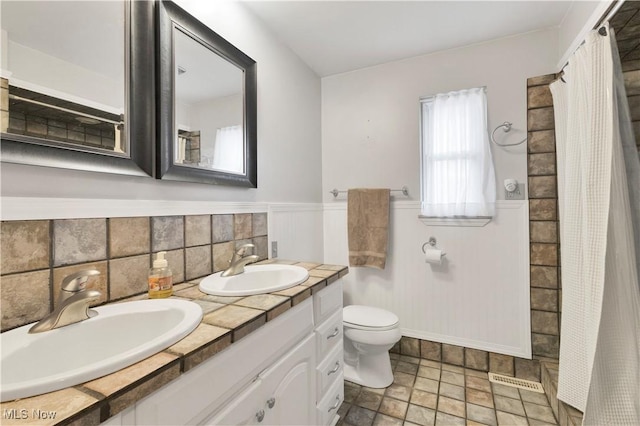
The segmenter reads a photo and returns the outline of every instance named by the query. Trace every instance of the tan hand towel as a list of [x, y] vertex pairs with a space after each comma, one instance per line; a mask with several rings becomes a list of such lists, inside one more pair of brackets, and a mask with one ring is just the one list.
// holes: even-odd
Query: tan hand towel
[[349, 189], [347, 206], [348, 224], [349, 266], [363, 266], [381, 269], [385, 268], [388, 240], [390, 193], [390, 189]]

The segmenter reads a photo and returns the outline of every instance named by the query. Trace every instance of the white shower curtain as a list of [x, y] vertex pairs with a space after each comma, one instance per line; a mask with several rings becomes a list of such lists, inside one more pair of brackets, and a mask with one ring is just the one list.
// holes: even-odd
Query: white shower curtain
[[593, 30], [565, 68], [564, 82], [556, 81], [551, 86], [555, 106], [562, 275], [562, 312], [558, 398], [583, 411], [583, 423], [597, 425], [640, 425], [640, 289], [638, 281], [638, 222], [640, 177], [640, 164], [637, 151], [627, 149], [633, 137], [616, 48], [614, 35], [605, 23], [605, 36]]

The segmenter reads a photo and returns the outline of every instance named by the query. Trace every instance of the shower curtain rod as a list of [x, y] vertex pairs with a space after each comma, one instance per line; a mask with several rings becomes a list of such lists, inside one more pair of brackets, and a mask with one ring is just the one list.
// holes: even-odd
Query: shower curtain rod
[[617, 1], [619, 0], [614, 0], [611, 5], [603, 15], [596, 25], [595, 25], [593, 29], [595, 29], [602, 25], [605, 22], [610, 20], [625, 2], [625, 0]]
[[[566, 80], [564, 80], [564, 70], [569, 63], [568, 61], [567, 61], [560, 71], [561, 76], [559, 77], [562, 82], [566, 84]], [[608, 34], [606, 28], [603, 26], [601, 26], [598, 31], [598, 33], [602, 36], [607, 36]], [[583, 40], [573, 53], [574, 54], [584, 43], [584, 41]], [[594, 27], [594, 29], [601, 25], [602, 24], [599, 24]]]

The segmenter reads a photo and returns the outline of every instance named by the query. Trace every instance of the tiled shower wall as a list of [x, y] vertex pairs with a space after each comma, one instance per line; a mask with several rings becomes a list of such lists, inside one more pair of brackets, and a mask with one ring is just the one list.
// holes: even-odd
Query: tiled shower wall
[[611, 26], [615, 29], [618, 48], [621, 59], [621, 63], [630, 110], [632, 124], [635, 134], [636, 144], [640, 152], [640, 2], [634, 1], [628, 1], [623, 3], [610, 22]]
[[632, 124], [635, 135], [636, 145], [640, 153], [640, 59], [630, 61], [624, 62], [623, 61], [622, 66], [625, 85], [629, 105]]
[[154, 253], [167, 250], [167, 259], [173, 274], [174, 284], [199, 278], [225, 269], [236, 247], [246, 243], [253, 243], [260, 259], [268, 259], [267, 239], [267, 213], [244, 213], [237, 214], [142, 217], [75, 219], [14, 221], [2, 221], [0, 231], [1, 262], [0, 267], [1, 327], [3, 331], [41, 319], [55, 307], [62, 279], [69, 274], [85, 269], [97, 269], [101, 274], [88, 282], [88, 287], [100, 291], [102, 296], [98, 304], [145, 293], [147, 289], [147, 277]]
[[[531, 310], [532, 340], [532, 351], [534, 356], [548, 357], [558, 359], [559, 353], [561, 306], [561, 276], [557, 187], [557, 181], [553, 100], [548, 85], [558, 77], [555, 73], [528, 79], [528, 177], [530, 215]], [[640, 150], [640, 60], [623, 61], [623, 72], [630, 111], [637, 144]]]
[[560, 253], [558, 232], [559, 228], [557, 209], [557, 180], [553, 99], [548, 85], [558, 77], [554, 73], [528, 79], [527, 83], [528, 135], [528, 180], [530, 232], [530, 283], [532, 352], [534, 356], [539, 356], [555, 358], [559, 357], [561, 287], [560, 282]]

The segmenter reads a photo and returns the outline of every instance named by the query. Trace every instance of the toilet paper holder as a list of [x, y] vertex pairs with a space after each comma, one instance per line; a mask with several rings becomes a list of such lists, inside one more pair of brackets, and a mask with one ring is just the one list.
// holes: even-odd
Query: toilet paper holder
[[[435, 237], [429, 237], [429, 240], [422, 245], [422, 252], [426, 254], [427, 247], [428, 245], [430, 249], [442, 250], [437, 246], [437, 241]], [[446, 252], [442, 251], [442, 256], [446, 255]]]

